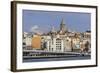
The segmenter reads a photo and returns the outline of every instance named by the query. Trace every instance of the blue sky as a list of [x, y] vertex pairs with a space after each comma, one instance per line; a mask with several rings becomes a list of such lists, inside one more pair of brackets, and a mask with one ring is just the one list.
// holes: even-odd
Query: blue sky
[[82, 13], [76, 12], [64, 12], [48, 11], [43, 11], [27, 10], [23, 10], [23, 31], [26, 32], [35, 32], [33, 31], [44, 33], [50, 31], [52, 26], [54, 26], [55, 30], [59, 30], [60, 29], [59, 27], [62, 20], [63, 18], [65, 25], [66, 23], [66, 28], [71, 31], [81, 32], [85, 32], [86, 30], [90, 30], [91, 28], [91, 14], [89, 13], [84, 13], [80, 12]]

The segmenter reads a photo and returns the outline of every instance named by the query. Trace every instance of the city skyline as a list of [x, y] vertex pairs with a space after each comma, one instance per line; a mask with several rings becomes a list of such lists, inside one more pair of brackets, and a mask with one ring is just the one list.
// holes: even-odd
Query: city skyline
[[91, 15], [88, 13], [69, 12], [63, 12], [47, 11], [41, 11], [27, 10], [23, 10], [23, 31], [26, 32], [33, 32], [46, 33], [50, 31], [51, 31], [51, 27], [53, 26], [54, 27], [56, 31], [60, 29], [59, 27], [62, 20], [63, 18], [64, 22], [64, 23], [67, 29], [71, 31], [82, 32], [86, 32], [84, 31], [89, 30], [91, 29], [90, 25], [91, 27]]
[[[79, 58], [77, 57], [81, 57], [83, 59], [91, 59], [91, 32], [85, 32], [90, 30], [90, 18], [91, 18], [90, 14], [86, 13], [82, 13], [68, 12], [56, 12], [38, 11], [33, 11], [27, 10], [23, 11], [23, 45], [23, 62], [24, 62], [28, 61], [26, 59], [30, 60], [27, 62], [34, 62], [35, 60], [35, 58], [37, 58], [36, 61], [42, 61], [37, 59], [39, 58], [43, 58], [44, 62], [46, 58], [50, 59], [50, 60], [55, 58], [62, 58], [70, 60], [68, 57], [70, 57], [72, 61], [73, 59], [74, 61], [76, 57], [77, 61]], [[76, 30], [74, 33], [73, 30]], [[86, 57], [86, 58], [83, 57], [87, 56]], [[31, 32], [33, 33], [28, 33]], [[59, 60], [61, 59], [57, 59]], [[83, 25], [80, 25], [81, 24]], [[40, 34], [41, 33], [43, 34]]]

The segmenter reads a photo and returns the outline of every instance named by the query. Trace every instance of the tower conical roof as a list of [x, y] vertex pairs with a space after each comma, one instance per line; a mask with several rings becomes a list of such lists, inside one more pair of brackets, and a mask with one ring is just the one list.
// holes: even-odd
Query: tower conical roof
[[62, 26], [64, 23], [64, 19], [62, 19], [61, 24]]
[[64, 20], [63, 18], [60, 25], [60, 30], [63, 31], [65, 31], [66, 30]]

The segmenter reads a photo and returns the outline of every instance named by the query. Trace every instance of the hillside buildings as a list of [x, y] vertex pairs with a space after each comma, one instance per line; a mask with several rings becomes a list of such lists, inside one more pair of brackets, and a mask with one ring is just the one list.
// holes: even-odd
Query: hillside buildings
[[35, 50], [41, 50], [53, 52], [66, 52], [71, 51], [69, 52], [74, 51], [78, 51], [76, 52], [82, 51], [86, 51], [86, 52], [90, 51], [91, 41], [91, 33], [90, 31], [82, 32], [71, 32], [68, 30], [68, 26], [66, 29], [66, 27], [63, 20], [62, 20], [60, 24], [60, 28], [57, 32], [53, 26], [52, 27], [51, 31], [47, 33], [41, 34], [41, 35], [37, 33], [36, 34], [24, 33], [23, 36], [23, 45], [25, 46], [24, 49], [30, 50], [28, 49]]

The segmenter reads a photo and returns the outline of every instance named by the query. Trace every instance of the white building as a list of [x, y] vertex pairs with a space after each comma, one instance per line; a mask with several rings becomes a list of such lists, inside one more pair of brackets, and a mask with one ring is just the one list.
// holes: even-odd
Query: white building
[[[32, 35], [25, 32], [23, 35], [23, 48], [25, 49], [33, 49], [31, 47], [32, 39]], [[26, 48], [24, 48], [24, 47], [25, 47]]]
[[[67, 37], [63, 38], [60, 37], [60, 35], [56, 35], [55, 37], [47, 36], [42, 36], [45, 38], [42, 40], [42, 44], [44, 45], [41, 45], [46, 47], [44, 47], [45, 49], [46, 50], [56, 52], [64, 52], [71, 51], [72, 47], [72, 45], [71, 38]], [[43, 43], [44, 43], [45, 44], [43, 44]]]
[[64, 50], [64, 41], [62, 39], [58, 38], [51, 38], [53, 39], [49, 39], [45, 40], [47, 50], [49, 51], [58, 52], [63, 52]]

